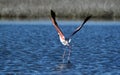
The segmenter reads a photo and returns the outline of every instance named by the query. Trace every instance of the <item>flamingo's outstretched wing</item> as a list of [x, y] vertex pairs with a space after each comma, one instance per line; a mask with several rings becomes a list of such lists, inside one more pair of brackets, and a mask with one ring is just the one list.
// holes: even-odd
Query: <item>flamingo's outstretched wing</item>
[[63, 34], [56, 21], [56, 17], [55, 19], [56, 15], [55, 13], [52, 9], [51, 11], [51, 20], [54, 26], [58, 33], [58, 35], [62, 38], [60, 39], [65, 39], [64, 35]]
[[76, 28], [74, 32], [69, 36], [69, 39], [80, 30], [83, 26], [91, 17], [92, 16], [87, 16], [89, 17], [86, 17], [84, 21], [80, 26]]

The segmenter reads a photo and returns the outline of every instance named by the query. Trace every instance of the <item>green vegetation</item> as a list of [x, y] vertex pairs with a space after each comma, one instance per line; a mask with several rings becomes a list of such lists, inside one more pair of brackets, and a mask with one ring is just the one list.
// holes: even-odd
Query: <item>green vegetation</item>
[[50, 15], [50, 9], [52, 9], [56, 12], [58, 17], [67, 18], [75, 18], [75, 19], [77, 18], [84, 17], [88, 15], [93, 15], [93, 17], [98, 18], [111, 18], [109, 19], [115, 18], [119, 18], [120, 16], [120, 0], [0, 0], [0, 17], [13, 18], [42, 18], [49, 17]]

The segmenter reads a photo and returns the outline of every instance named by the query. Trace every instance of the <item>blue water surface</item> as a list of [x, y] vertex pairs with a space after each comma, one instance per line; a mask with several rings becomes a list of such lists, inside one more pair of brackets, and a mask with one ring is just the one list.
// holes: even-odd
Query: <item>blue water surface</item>
[[[67, 62], [67, 54], [65, 60], [63, 64], [62, 59], [62, 55], [64, 50], [69, 50], [61, 44], [59, 40], [58, 35], [51, 22], [47, 21], [37, 21], [27, 22], [21, 21], [23, 22], [15, 21], [0, 21], [0, 75], [120, 75], [120, 22], [99, 22], [91, 21], [87, 23], [86, 24], [76, 35], [72, 37], [71, 43], [72, 49], [71, 58], [71, 62], [69, 65]], [[60, 25], [61, 30], [62, 30], [66, 37], [70, 35], [74, 30], [81, 22], [73, 22], [75, 21], [69, 22], [62, 21], [58, 22]]]

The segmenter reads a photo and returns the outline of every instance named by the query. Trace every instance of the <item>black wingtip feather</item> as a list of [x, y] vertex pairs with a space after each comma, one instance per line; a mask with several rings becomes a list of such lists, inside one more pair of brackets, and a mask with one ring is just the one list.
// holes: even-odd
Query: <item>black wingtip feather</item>
[[92, 16], [91, 14], [89, 17], [88, 15], [85, 19], [83, 24], [87, 22]]
[[56, 15], [54, 11], [52, 9], [51, 11], [51, 15], [53, 19], [55, 19]]

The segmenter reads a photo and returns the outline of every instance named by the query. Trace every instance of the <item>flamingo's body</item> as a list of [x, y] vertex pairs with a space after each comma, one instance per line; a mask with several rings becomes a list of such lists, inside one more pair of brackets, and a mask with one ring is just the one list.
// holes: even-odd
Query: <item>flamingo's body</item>
[[[71, 48], [69, 44], [71, 40], [71, 37], [82, 28], [85, 23], [89, 20], [91, 16], [86, 17], [86, 18], [82, 24], [83, 25], [81, 25], [77, 28], [76, 29], [69, 37], [67, 40], [64, 35], [58, 25], [55, 18], [56, 16], [54, 11], [52, 9], [51, 11], [51, 20], [54, 26], [58, 33], [59, 37], [59, 38], [61, 42], [64, 46], [69, 46], [67, 47]], [[70, 55], [71, 49], [69, 51], [68, 62], [71, 62], [69, 61], [70, 57], [69, 59]], [[65, 54], [65, 50], [63, 56], [64, 59]]]

